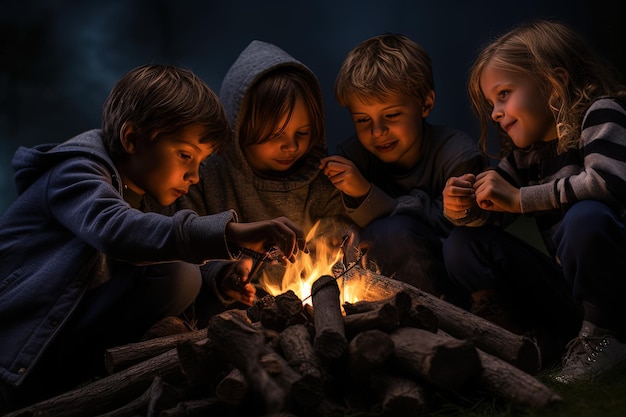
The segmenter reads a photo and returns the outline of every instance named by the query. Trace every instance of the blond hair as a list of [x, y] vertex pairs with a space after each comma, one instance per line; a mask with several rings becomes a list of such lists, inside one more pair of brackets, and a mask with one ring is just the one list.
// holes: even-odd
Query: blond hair
[[341, 66], [334, 85], [335, 98], [340, 105], [347, 107], [349, 99], [355, 96], [363, 102], [368, 102], [372, 100], [383, 101], [391, 95], [399, 93], [407, 94], [415, 99], [419, 103], [423, 103], [430, 92], [434, 90], [434, 81], [431, 60], [427, 52], [419, 45], [405, 36], [398, 34], [385, 34], [366, 39], [349, 52]]
[[[480, 87], [480, 80], [482, 73], [487, 65], [523, 76], [532, 78], [536, 81], [539, 91], [543, 92], [548, 105], [554, 116], [558, 137], [558, 151], [562, 152], [576, 147], [580, 136], [582, 119], [586, 111], [593, 101], [602, 96], [623, 96], [623, 87], [618, 82], [615, 70], [595, 56], [582, 38], [570, 28], [562, 23], [544, 20], [538, 20], [515, 28], [488, 44], [479, 54], [471, 68], [468, 81], [468, 92], [474, 110], [479, 118], [481, 126], [480, 144], [486, 151], [488, 126], [493, 122], [491, 118], [492, 105], [487, 102]], [[502, 153], [507, 152], [513, 145], [503, 130], [497, 129], [503, 142]], [[567, 71], [567, 77], [562, 77], [562, 70]]]

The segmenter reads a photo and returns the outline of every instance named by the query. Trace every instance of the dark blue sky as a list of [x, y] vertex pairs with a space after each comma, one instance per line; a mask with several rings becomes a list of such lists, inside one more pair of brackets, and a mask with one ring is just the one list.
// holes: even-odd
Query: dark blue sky
[[363, 39], [385, 32], [403, 33], [425, 47], [431, 56], [435, 73], [436, 103], [429, 121], [464, 129], [474, 136], [478, 133], [465, 92], [467, 70], [480, 46], [518, 22], [538, 17], [559, 19], [573, 26], [603, 55], [626, 72], [626, 30], [620, 27], [626, 19], [622, 0], [482, 1], [336, 0], [298, 1], [136, 0], [78, 1], [26, 0], [22, 2], [0, 0], [0, 169], [0, 214], [15, 197], [10, 160], [17, 146], [62, 141], [82, 131], [100, 126], [101, 106], [114, 83], [131, 68], [150, 62], [175, 64], [192, 69], [218, 93], [222, 77], [241, 51], [254, 39], [275, 43], [311, 68], [318, 75], [325, 94], [329, 148], [332, 152], [336, 143], [351, 133], [352, 127], [347, 111], [334, 102], [332, 87], [336, 73], [347, 52]]

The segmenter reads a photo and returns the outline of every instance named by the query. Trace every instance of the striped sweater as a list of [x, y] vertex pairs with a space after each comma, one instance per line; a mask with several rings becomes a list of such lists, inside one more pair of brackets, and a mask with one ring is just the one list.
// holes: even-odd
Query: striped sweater
[[[584, 115], [578, 147], [559, 155], [556, 151], [557, 140], [537, 143], [529, 149], [515, 149], [500, 161], [496, 168], [497, 172], [509, 182], [519, 188], [522, 214], [535, 217], [539, 231], [549, 252], [554, 255], [555, 251], [551, 236], [560, 223], [565, 212], [578, 201], [591, 199], [604, 202], [615, 209], [624, 218], [626, 211], [626, 108], [617, 100], [605, 97], [595, 100]], [[509, 213], [486, 211], [478, 209], [478, 213], [471, 214], [467, 218], [454, 221], [457, 225], [479, 226], [487, 224], [508, 225], [516, 216]]]

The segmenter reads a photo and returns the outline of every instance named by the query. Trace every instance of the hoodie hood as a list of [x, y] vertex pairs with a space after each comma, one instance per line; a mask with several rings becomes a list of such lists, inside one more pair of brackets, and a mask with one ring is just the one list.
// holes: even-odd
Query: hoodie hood
[[[58, 144], [44, 144], [35, 146], [31, 148], [21, 147], [17, 149], [12, 160], [12, 166], [15, 173], [15, 183], [18, 195], [23, 193], [27, 189], [43, 174], [63, 160], [80, 155], [101, 160], [107, 165], [113, 174], [114, 180], [120, 177], [102, 142], [102, 130], [95, 129], [80, 134], [65, 142]], [[122, 186], [121, 181], [117, 181], [118, 190], [122, 193]]]
[[[311, 82], [319, 96], [319, 100], [323, 103], [323, 98], [320, 84], [316, 76], [309, 68], [275, 45], [257, 40], [253, 40], [242, 52], [227, 72], [220, 88], [220, 99], [234, 131], [233, 142], [227, 151], [233, 163], [242, 171], [254, 175], [239, 144], [241, 123], [240, 116], [242, 104], [245, 96], [249, 89], [265, 74], [279, 67], [293, 67], [302, 70], [304, 75], [310, 77]], [[300, 171], [299, 175], [304, 175], [308, 177], [319, 172], [318, 166], [320, 158], [325, 157], [327, 153], [326, 136], [319, 138], [307, 155], [306, 169]]]

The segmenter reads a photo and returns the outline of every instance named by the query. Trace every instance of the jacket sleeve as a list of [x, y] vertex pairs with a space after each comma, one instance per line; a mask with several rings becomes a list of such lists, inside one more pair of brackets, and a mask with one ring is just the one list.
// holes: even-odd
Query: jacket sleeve
[[51, 213], [62, 225], [70, 230], [79, 238], [106, 255], [121, 260], [138, 263], [171, 261], [180, 260], [199, 264], [211, 259], [227, 259], [231, 257], [225, 237], [225, 229], [228, 222], [237, 221], [236, 213], [230, 211], [202, 217], [190, 210], [181, 210], [170, 216], [154, 213], [144, 213], [128, 206], [112, 183], [112, 177], [108, 169], [96, 161], [82, 157], [74, 157], [57, 166], [51, 173], [46, 197]]

